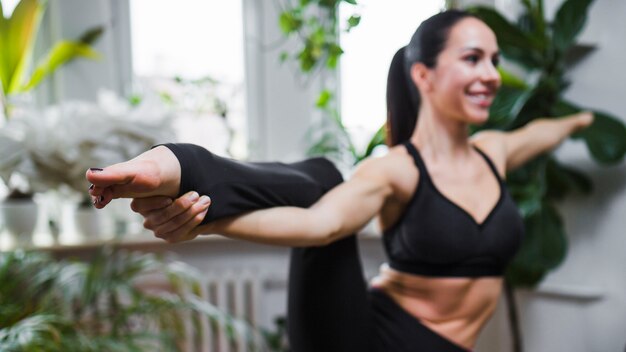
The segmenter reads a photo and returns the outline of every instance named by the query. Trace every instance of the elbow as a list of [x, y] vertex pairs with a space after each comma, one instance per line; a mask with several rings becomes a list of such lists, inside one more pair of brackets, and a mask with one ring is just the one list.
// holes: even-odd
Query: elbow
[[331, 233], [324, 234], [322, 237], [321, 235], [315, 246], [321, 247], [329, 245], [336, 241], [340, 238], [339, 234], [334, 232], [330, 232]]
[[321, 221], [322, 226], [318, 227], [318, 231], [310, 237], [314, 240], [312, 240], [312, 246], [322, 247], [329, 245], [334, 242], [341, 238], [343, 233], [342, 228], [340, 224], [336, 224], [331, 221]]

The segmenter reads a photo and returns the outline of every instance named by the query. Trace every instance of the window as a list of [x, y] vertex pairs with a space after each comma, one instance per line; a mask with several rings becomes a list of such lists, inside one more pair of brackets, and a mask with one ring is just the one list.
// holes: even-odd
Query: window
[[6, 17], [10, 16], [13, 12], [14, 8], [16, 7], [20, 0], [3, 0], [1, 3], [4, 15]]
[[179, 141], [200, 144], [219, 154], [229, 154], [235, 157], [245, 157], [245, 123], [244, 70], [242, 6], [242, 1], [192, 0], [130, 0], [131, 13], [132, 63], [136, 83], [140, 92], [151, 91], [162, 95], [175, 106], [177, 112], [174, 123]]
[[[442, 9], [443, 0], [429, 0], [425, 1], [405, 0], [382, 1], [378, 0], [360, 0], [357, 10], [362, 16], [360, 24], [349, 33], [341, 33], [341, 44], [345, 52], [341, 60], [341, 110], [343, 122], [350, 132], [357, 147], [364, 148], [371, 137], [386, 122], [386, 83], [388, 70], [392, 57], [399, 48], [407, 44], [419, 24]], [[344, 5], [340, 10], [344, 22], [353, 12], [354, 6]]]

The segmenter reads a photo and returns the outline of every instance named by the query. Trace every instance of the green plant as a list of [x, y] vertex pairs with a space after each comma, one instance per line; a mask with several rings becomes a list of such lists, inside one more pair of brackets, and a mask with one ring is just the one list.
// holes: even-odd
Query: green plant
[[[295, 3], [291, 1], [284, 1], [284, 8], [279, 17], [279, 26], [286, 37], [297, 37], [299, 46], [293, 54], [283, 50], [281, 54], [281, 61], [294, 60], [298, 62], [301, 73], [306, 76], [310, 76], [323, 70], [335, 71], [340, 58], [344, 52], [339, 41], [340, 29], [348, 33], [360, 24], [361, 16], [356, 12], [349, 16], [343, 29], [339, 28], [338, 12], [339, 6], [343, 3], [350, 5], [358, 5], [356, 0], [303, 0]], [[365, 151], [359, 151], [354, 144], [351, 137], [343, 124], [341, 117], [336, 106], [336, 95], [335, 88], [329, 86], [327, 81], [323, 81], [326, 85], [320, 92], [315, 105], [323, 114], [325, 118], [317, 125], [310, 128], [307, 137], [310, 145], [307, 155], [325, 155], [350, 165], [357, 163], [371, 154], [376, 145], [384, 144], [385, 131], [383, 126], [374, 134]]]
[[82, 57], [94, 59], [100, 57], [90, 46], [101, 34], [102, 28], [95, 28], [88, 31], [77, 41], [70, 41], [64, 40], [57, 43], [51, 49], [37, 65], [30, 76], [26, 76], [33, 59], [33, 48], [47, 1], [43, 0], [21, 0], [18, 4], [10, 17], [5, 17], [2, 4], [0, 0], [0, 77], [1, 82], [0, 101], [3, 107], [4, 116], [8, 119], [10, 115], [10, 103], [7, 98], [12, 95], [29, 91], [38, 85], [45, 78], [66, 63], [78, 57]]
[[[224, 327], [231, 338], [246, 336], [250, 350], [266, 350], [264, 341], [246, 324], [218, 310], [200, 297], [199, 274], [189, 267], [178, 262], [166, 262], [153, 255], [104, 248], [91, 263], [56, 261], [44, 253], [19, 251], [0, 254], [0, 350], [5, 351], [177, 351], [192, 347], [185, 345], [185, 341], [199, 341], [202, 337], [200, 315], [207, 316], [211, 324]], [[164, 279], [168, 287], [150, 288], [148, 283], [156, 277]], [[191, 315], [191, 329], [185, 327], [184, 317]]]
[[[521, 81], [503, 70], [503, 84], [492, 106], [489, 122], [480, 129], [514, 130], [539, 117], [553, 118], [586, 110], [567, 100], [563, 96], [570, 83], [567, 71], [591, 52], [591, 47], [577, 44], [576, 39], [584, 26], [592, 0], [564, 0], [552, 21], [546, 20], [542, 0], [520, 0], [524, 10], [515, 23], [511, 23], [495, 9], [486, 7], [473, 7], [469, 9], [489, 25], [495, 31], [502, 56], [525, 70], [527, 79]], [[534, 287], [552, 270], [561, 264], [567, 254], [567, 241], [562, 219], [557, 206], [558, 202], [572, 192], [589, 193], [592, 189], [592, 181], [582, 172], [559, 162], [553, 153], [546, 153], [518, 170], [507, 175], [507, 184], [523, 215], [526, 229], [526, 235], [520, 251], [511, 264], [506, 274], [506, 290], [514, 327], [517, 323], [513, 292], [514, 287]], [[626, 126], [617, 118], [601, 111], [593, 111], [596, 119], [590, 127], [571, 137], [585, 143], [593, 159], [602, 164], [614, 164], [622, 160], [626, 151]], [[520, 332], [514, 332], [516, 351], [522, 350]]]

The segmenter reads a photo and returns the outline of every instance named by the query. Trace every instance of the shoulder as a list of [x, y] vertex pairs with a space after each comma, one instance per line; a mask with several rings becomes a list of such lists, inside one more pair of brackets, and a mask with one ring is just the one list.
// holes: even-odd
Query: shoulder
[[473, 145], [482, 151], [489, 157], [496, 167], [500, 175], [504, 176], [506, 173], [507, 153], [506, 148], [506, 139], [507, 133], [505, 132], [493, 130], [485, 130], [487, 131], [482, 131], [475, 134], [471, 137], [471, 144]]
[[373, 157], [366, 159], [358, 165], [351, 179], [361, 179], [366, 178], [371, 180], [375, 180], [381, 185], [388, 187], [391, 196], [395, 198], [402, 198], [405, 193], [409, 194], [413, 192], [418, 181], [419, 173], [413, 159], [403, 145], [391, 147], [385, 156]]

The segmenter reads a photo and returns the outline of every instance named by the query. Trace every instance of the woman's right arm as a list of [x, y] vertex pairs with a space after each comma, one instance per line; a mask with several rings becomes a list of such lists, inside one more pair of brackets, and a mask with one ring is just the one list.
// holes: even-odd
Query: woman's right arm
[[381, 158], [366, 161], [360, 165], [351, 179], [334, 188], [308, 208], [285, 206], [252, 211], [243, 214], [220, 219], [200, 225], [200, 208], [194, 208], [199, 201], [194, 202], [185, 196], [166, 206], [159, 208], [159, 198], [133, 199], [133, 209], [143, 215], [146, 219], [144, 226], [154, 232], [156, 236], [170, 242], [177, 242], [189, 240], [200, 234], [221, 234], [234, 238], [275, 245], [298, 246], [312, 246], [325, 245], [355, 232], [365, 225], [377, 214], [387, 198], [392, 194], [392, 187], [384, 165], [385, 161]]

